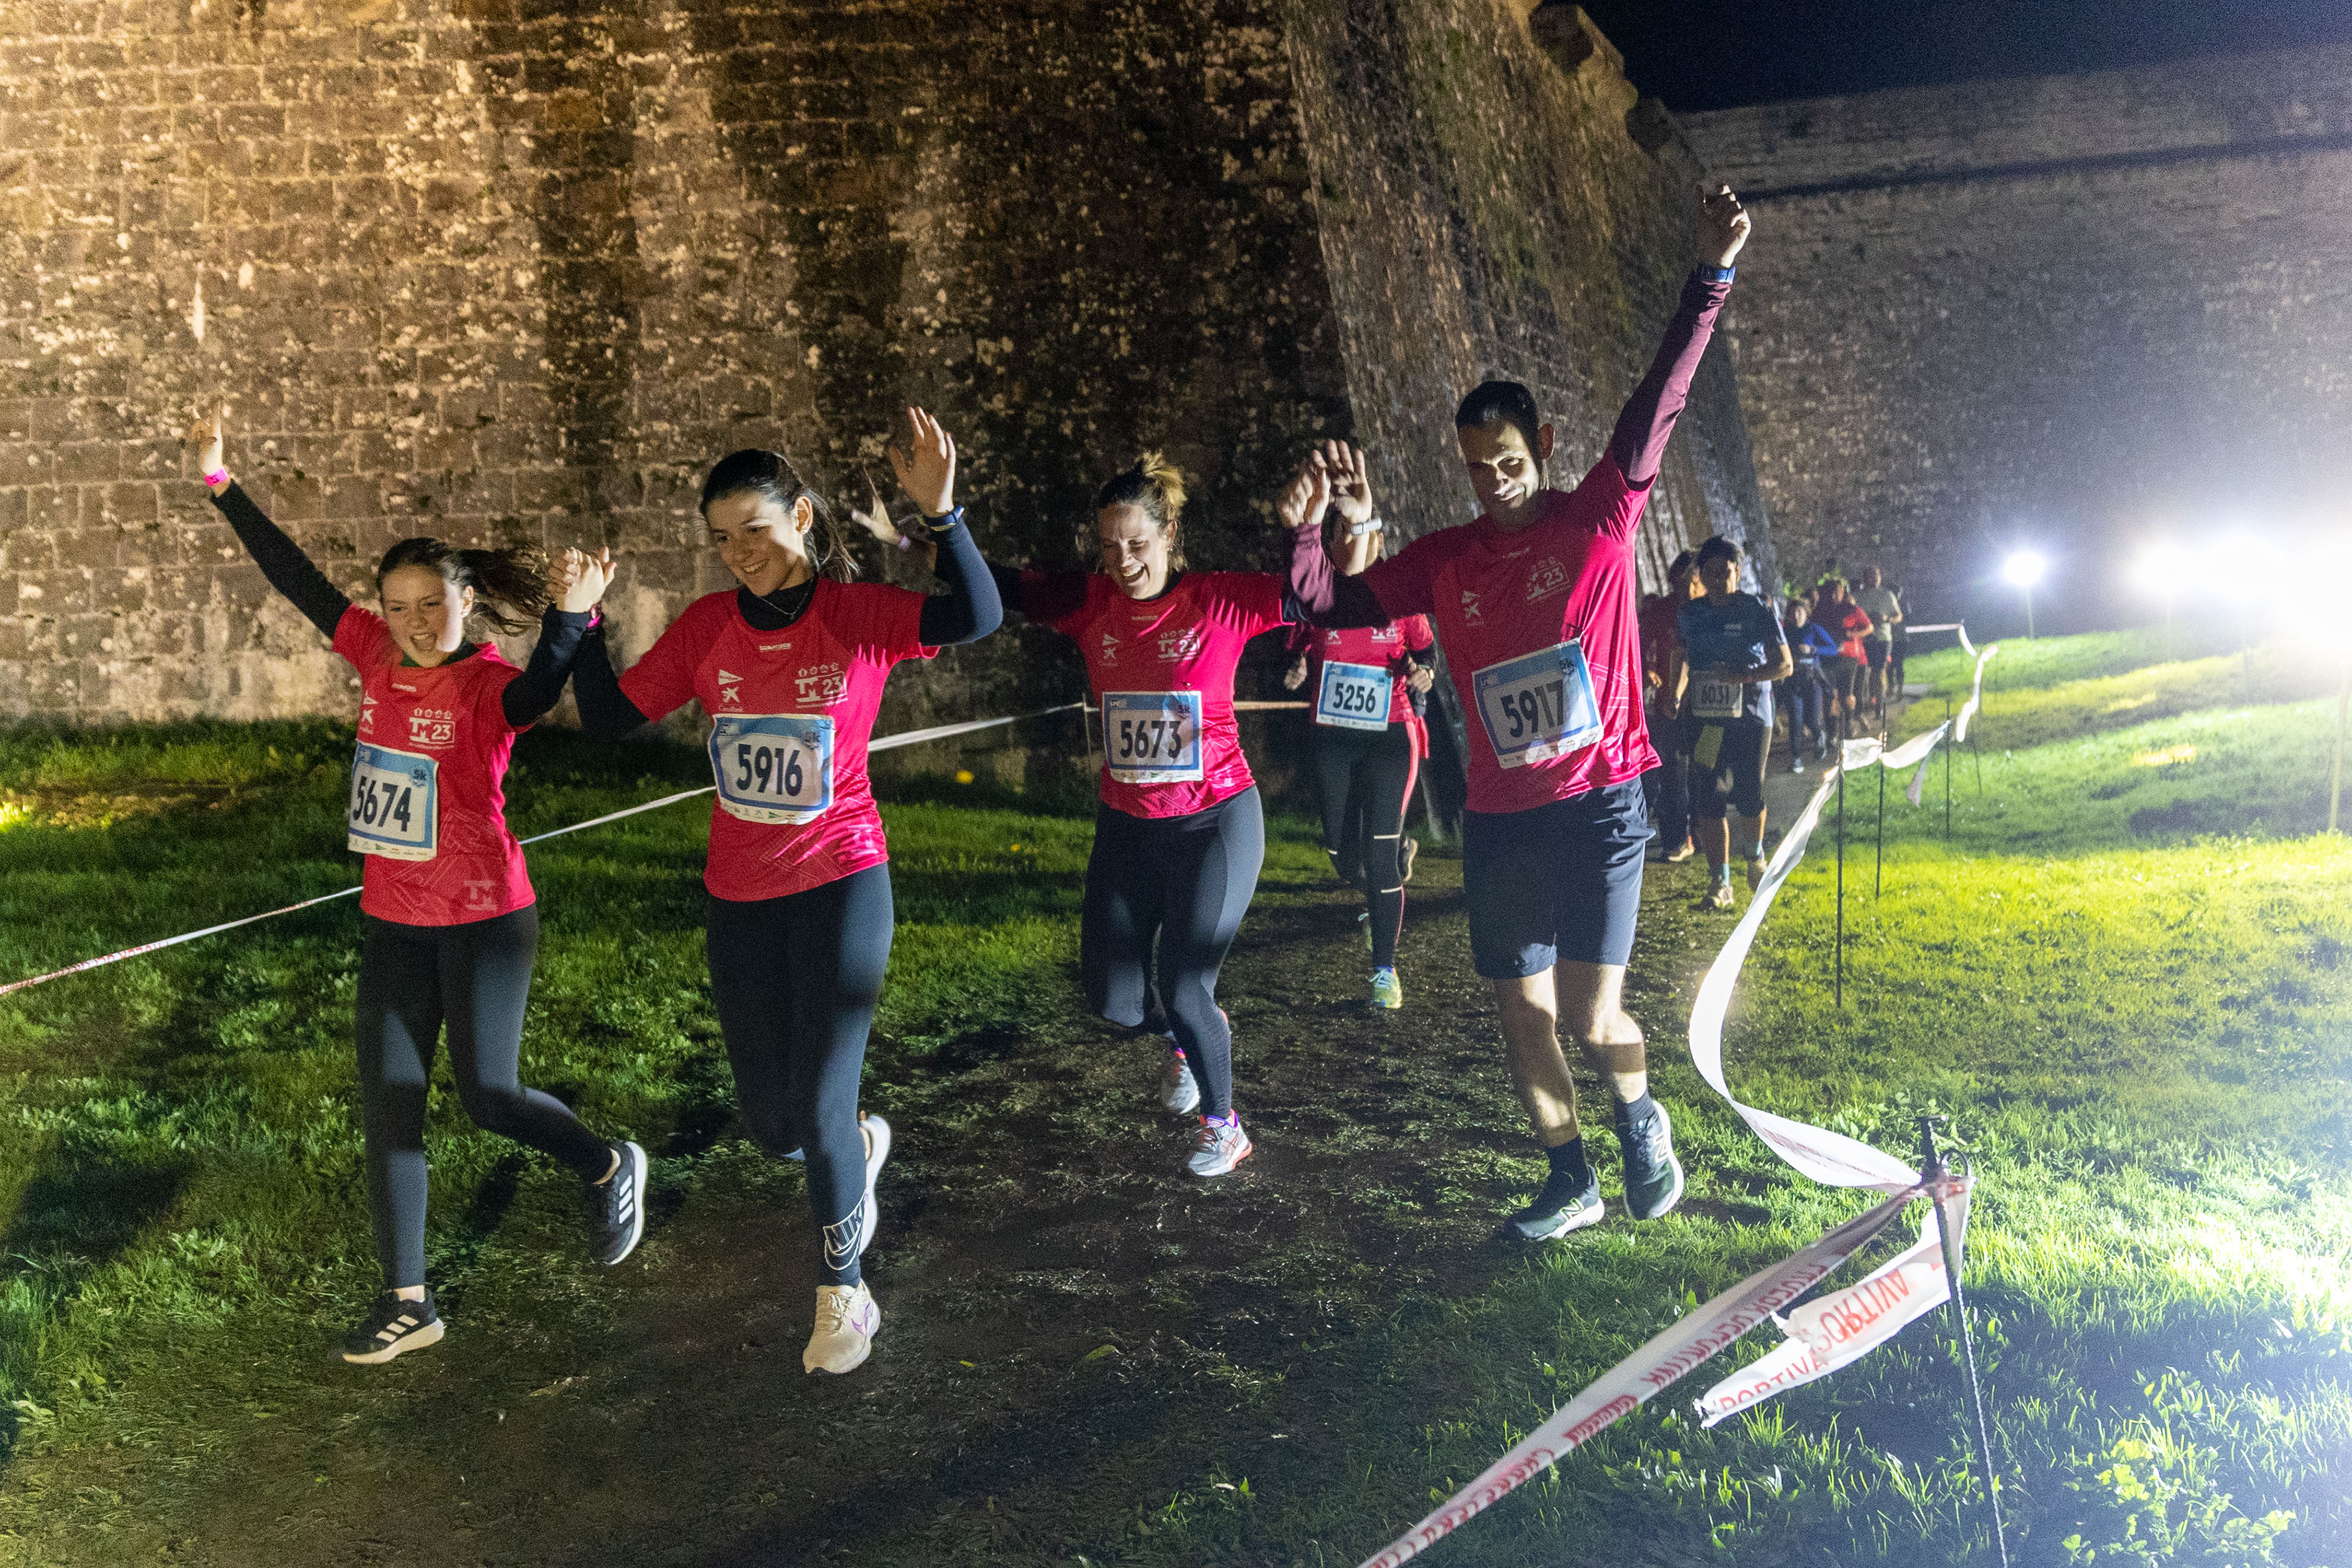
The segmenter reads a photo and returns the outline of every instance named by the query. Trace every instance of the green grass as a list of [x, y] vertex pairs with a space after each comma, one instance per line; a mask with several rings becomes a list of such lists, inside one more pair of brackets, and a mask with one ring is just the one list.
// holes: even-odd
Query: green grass
[[[809, 1274], [798, 1180], [742, 1141], [700, 963], [698, 804], [534, 847], [546, 926], [525, 1052], [528, 1077], [656, 1151], [655, 1225], [639, 1259], [606, 1277], [578, 1260], [569, 1178], [436, 1109], [431, 1269], [455, 1328], [448, 1345], [362, 1381], [316, 1365], [370, 1287], [348, 1039], [353, 913], [346, 903], [0, 999], [0, 1397], [16, 1441], [0, 1479], [0, 1563], [189, 1562], [768, 1560], [776, 1549], [853, 1563], [1343, 1563], [1367, 1554], [1673, 1315], [1854, 1212], [1861, 1199], [1797, 1179], [1695, 1079], [1680, 1039], [1692, 989], [1725, 926], [1685, 909], [1701, 872], [1654, 867], [1631, 988], [1693, 1184], [1680, 1214], [1529, 1251], [1489, 1233], [1539, 1177], [1465, 951], [1455, 862], [1430, 855], [1415, 885], [1403, 1016], [1367, 1016], [1350, 910], [1300, 825], [1278, 820], [1258, 901], [1225, 980], [1257, 1156], [1226, 1184], [1185, 1186], [1147, 1093], [1150, 1055], [1086, 1021], [1075, 997], [1075, 918], [1090, 823], [1013, 794], [913, 783], [887, 807], [900, 922], [866, 1094], [901, 1128], [873, 1266], [889, 1322], [871, 1369], [835, 1385], [799, 1375]], [[1906, 1151], [1922, 1110], [1953, 1114], [1982, 1173], [1969, 1273], [2018, 1563], [2352, 1563], [2352, 847], [2320, 833], [2334, 700], [2290, 654], [2178, 659], [2144, 633], [2004, 646], [1978, 756], [1958, 756], [1948, 841], [1938, 761], [1918, 809], [1889, 777], [1884, 893], [1871, 892], [1876, 776], [1847, 791], [1846, 1008], [1832, 1006], [1832, 836], [1825, 829], [1769, 921], [1734, 1004], [1727, 1068], [1743, 1099]], [[1983, 1561], [1948, 1321], [1939, 1315], [1838, 1375], [1704, 1432], [1687, 1401], [1774, 1337], [1759, 1334], [1432, 1552], [1433, 1563], [1954, 1563]], [[0, 744], [0, 784], [24, 805], [0, 838], [0, 976], [344, 884], [336, 824], [344, 731], [276, 725], [20, 736]], [[595, 748], [553, 732], [525, 739], [510, 793], [525, 834], [699, 781], [691, 750]], [[173, 795], [161, 809], [94, 814], [79, 801]], [[1593, 1141], [1613, 1195], [1614, 1140]]]

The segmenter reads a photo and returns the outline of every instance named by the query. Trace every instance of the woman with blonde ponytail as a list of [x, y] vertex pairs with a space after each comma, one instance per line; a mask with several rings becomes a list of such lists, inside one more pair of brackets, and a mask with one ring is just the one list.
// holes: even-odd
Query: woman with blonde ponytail
[[[572, 1169], [586, 1185], [592, 1254], [607, 1266], [626, 1258], [642, 1235], [646, 1152], [635, 1142], [608, 1141], [589, 1130], [559, 1100], [519, 1082], [520, 1037], [539, 929], [536, 901], [520, 847], [505, 821], [503, 783], [516, 735], [554, 707], [611, 574], [610, 553], [568, 551], [551, 571], [530, 552], [459, 549], [434, 538], [405, 538], [384, 553], [374, 574], [381, 613], [352, 603], [259, 509], [226, 473], [221, 416], [197, 421], [188, 435], [212, 500], [272, 584], [325, 635], [358, 674], [362, 695], [348, 814], [348, 847], [365, 857], [355, 1026], [368, 1190], [384, 1288], [371, 1313], [343, 1342], [344, 1361], [372, 1366], [440, 1341], [445, 1331], [425, 1277], [426, 1089], [445, 1024], [460, 1101], [476, 1124], [544, 1152]], [[467, 634], [476, 618], [509, 636], [538, 626], [539, 641], [525, 669]]]
[[1106, 757], [1083, 903], [1080, 963], [1089, 1006], [1109, 1022], [1171, 1040], [1160, 1086], [1165, 1109], [1201, 1117], [1186, 1169], [1204, 1178], [1229, 1173], [1253, 1148], [1233, 1106], [1232, 1030], [1213, 994], [1218, 973], [1253, 895], [1265, 846], [1262, 807], [1234, 724], [1233, 679], [1245, 641], [1294, 621], [1280, 578], [1271, 574], [1184, 572], [1181, 545], [1182, 477], [1159, 452], [1148, 452], [1097, 491], [1092, 539], [1097, 570], [1045, 572], [989, 567], [1005, 604], [1077, 641], [1105, 728]]

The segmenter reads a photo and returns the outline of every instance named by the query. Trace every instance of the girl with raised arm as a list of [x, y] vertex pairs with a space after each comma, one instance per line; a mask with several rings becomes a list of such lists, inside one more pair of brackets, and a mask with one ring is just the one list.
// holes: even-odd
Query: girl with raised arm
[[[348, 813], [348, 847], [365, 856], [355, 1029], [364, 1126], [367, 1187], [384, 1289], [368, 1316], [342, 1342], [344, 1361], [376, 1365], [444, 1337], [425, 1275], [424, 1252], [427, 1182], [424, 1141], [430, 1070], [445, 1025], [461, 1104], [477, 1125], [551, 1154], [586, 1183], [593, 1255], [608, 1266], [625, 1258], [642, 1236], [646, 1153], [635, 1142], [609, 1141], [590, 1131], [560, 1100], [519, 1083], [520, 1043], [540, 923], [523, 855], [505, 819], [503, 783], [516, 735], [553, 708], [611, 573], [609, 558], [571, 550], [546, 573], [518, 552], [455, 549], [433, 538], [408, 538], [391, 547], [375, 569], [381, 613], [352, 603], [257, 506], [226, 471], [221, 416], [198, 420], [190, 432], [211, 498], [270, 583], [327, 637], [361, 678], [361, 711]], [[467, 634], [475, 617], [511, 636], [536, 618], [541, 637], [522, 670]]]
[[[1287, 645], [1296, 656], [1284, 681], [1287, 689], [1305, 689], [1310, 698], [1311, 753], [1320, 805], [1324, 846], [1342, 880], [1361, 879], [1372, 964], [1371, 1005], [1392, 1010], [1403, 1005], [1396, 953], [1415, 844], [1402, 830], [1420, 761], [1429, 753], [1428, 731], [1416, 704], [1433, 684], [1433, 636], [1426, 617], [1413, 615], [1397, 622], [1360, 629], [1294, 626]], [[1373, 508], [1362, 454], [1334, 441], [1322, 449], [1333, 477], [1333, 522], [1325, 545], [1342, 575], [1357, 575], [1383, 555], [1384, 530]]]
[[1246, 640], [1290, 623], [1281, 580], [1272, 574], [1190, 573], [1183, 570], [1180, 518], [1186, 496], [1181, 473], [1154, 452], [1101, 485], [1095, 498], [1096, 570], [1021, 571], [990, 565], [1005, 603], [1077, 642], [1104, 727], [1106, 758], [1082, 906], [1081, 969], [1088, 1005], [1101, 1017], [1129, 1029], [1166, 1030], [1173, 1038], [1160, 1085], [1163, 1106], [1180, 1115], [1199, 1110], [1200, 1127], [1186, 1169], [1202, 1178], [1228, 1173], [1253, 1148], [1233, 1106], [1232, 1029], [1214, 995], [1217, 976], [1254, 892], [1265, 846], [1260, 799], [1239, 742], [1234, 710], [1234, 672]]
[[908, 432], [890, 460], [923, 515], [946, 595], [855, 582], [845, 538], [823, 500], [778, 452], [742, 449], [721, 459], [706, 477], [699, 508], [714, 547], [740, 585], [694, 601], [627, 672], [615, 678], [601, 634], [585, 638], [575, 683], [584, 726], [594, 735], [623, 735], [697, 700], [710, 720], [708, 749], [717, 786], [705, 879], [711, 989], [747, 1124], [759, 1146], [779, 1159], [804, 1153], [820, 1280], [804, 1370], [845, 1374], [866, 1361], [881, 1317], [859, 1263], [875, 1226], [875, 1183], [891, 1143], [887, 1123], [856, 1111], [866, 1043], [887, 968], [894, 920], [887, 847], [867, 773], [868, 742], [888, 671], [898, 662], [988, 636], [1003, 619], [997, 593], [952, 498], [956, 447], [936, 420], [910, 407]]

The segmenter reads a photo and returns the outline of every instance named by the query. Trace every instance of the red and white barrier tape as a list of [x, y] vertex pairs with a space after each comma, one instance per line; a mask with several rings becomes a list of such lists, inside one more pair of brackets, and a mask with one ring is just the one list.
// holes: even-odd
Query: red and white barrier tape
[[[0, 997], [50, 981], [101, 967], [356, 894], [362, 889], [355, 886], [270, 910], [165, 938], [84, 961], [47, 973], [25, 978], [0, 986]], [[870, 753], [935, 741], [1081, 708], [1086, 704], [1074, 702], [1018, 715], [927, 728], [872, 740], [867, 748]], [[527, 845], [602, 826], [710, 794], [716, 785], [681, 792], [520, 840]]]

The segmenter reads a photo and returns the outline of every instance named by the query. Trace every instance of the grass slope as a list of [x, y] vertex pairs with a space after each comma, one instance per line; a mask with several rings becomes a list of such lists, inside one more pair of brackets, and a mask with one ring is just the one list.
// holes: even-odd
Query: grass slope
[[[454, 1329], [448, 1344], [363, 1379], [320, 1360], [371, 1287], [347, 1030], [354, 915], [346, 902], [0, 1000], [0, 1399], [13, 1447], [0, 1473], [0, 1563], [469, 1562], [1350, 1563], [1679, 1311], [1854, 1211], [1858, 1200], [1796, 1179], [1696, 1081], [1679, 1046], [1690, 991], [1725, 927], [1686, 909], [1698, 872], [1654, 867], [1632, 985], [1694, 1179], [1678, 1215], [1527, 1250], [1490, 1232], [1538, 1176], [1466, 958], [1455, 862], [1425, 856], [1408, 939], [1406, 1013], [1370, 1016], [1349, 907], [1299, 826], [1278, 822], [1261, 892], [1224, 984], [1258, 1155], [1226, 1183], [1180, 1183], [1174, 1135], [1149, 1104], [1151, 1057], [1081, 1016], [1072, 969], [1087, 819], [951, 786], [889, 805], [900, 922], [866, 1089], [901, 1130], [872, 1266], [889, 1323], [870, 1368], [837, 1384], [799, 1374], [811, 1275], [798, 1182], [741, 1141], [701, 970], [696, 805], [535, 847], [545, 925], [526, 1075], [656, 1151], [655, 1220], [639, 1259], [607, 1276], [580, 1260], [571, 1179], [436, 1109], [431, 1266]], [[1847, 1008], [1831, 1006], [1832, 839], [1825, 831], [1767, 925], [1734, 1007], [1727, 1067], [1744, 1099], [1906, 1150], [1919, 1110], [1950, 1111], [1980, 1152], [1970, 1279], [2021, 1563], [2352, 1562], [2352, 853], [2315, 827], [2334, 706], [2291, 657], [2209, 658], [2132, 667], [2163, 653], [2130, 635], [2004, 647], [1977, 756], [1958, 758], [1948, 842], [1937, 763], [1924, 810], [1888, 792], [1884, 894], [1870, 892], [1876, 775], [1848, 790]], [[1961, 1563], [1983, 1547], [1958, 1426], [1955, 1346], [1939, 1317], [1839, 1375], [1706, 1432], [1686, 1400], [1763, 1343], [1719, 1361], [1436, 1549], [1444, 1563]], [[194, 726], [95, 737], [23, 732], [0, 750], [0, 974], [16, 974], [346, 883], [335, 822], [346, 734], [326, 725]], [[592, 748], [553, 732], [526, 739], [511, 791], [526, 834], [697, 781], [693, 752]], [[1612, 1195], [1614, 1141], [1593, 1141]]]

